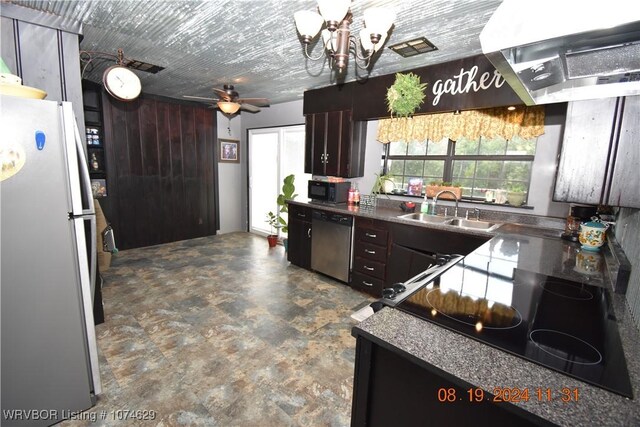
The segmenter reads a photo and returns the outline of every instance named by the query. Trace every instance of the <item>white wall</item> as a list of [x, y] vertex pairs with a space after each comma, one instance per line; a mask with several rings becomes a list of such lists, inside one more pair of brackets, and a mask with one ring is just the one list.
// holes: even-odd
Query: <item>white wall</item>
[[[246, 161], [246, 152], [241, 148], [239, 154], [241, 163], [218, 163], [218, 176], [220, 227], [219, 234], [245, 230], [242, 220], [242, 163]], [[231, 119], [226, 115], [218, 111], [217, 114], [217, 137], [224, 139], [240, 139], [241, 133], [241, 125], [242, 115], [235, 115]], [[216, 142], [216, 150], [220, 149]]]

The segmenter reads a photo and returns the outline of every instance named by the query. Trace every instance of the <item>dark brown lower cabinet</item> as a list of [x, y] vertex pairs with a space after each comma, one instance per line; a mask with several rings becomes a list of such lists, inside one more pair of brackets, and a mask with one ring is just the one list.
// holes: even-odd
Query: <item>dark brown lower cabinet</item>
[[312, 231], [311, 218], [311, 210], [305, 207], [294, 205], [289, 205], [288, 247], [287, 260], [293, 264], [302, 268], [311, 269], [311, 235]]
[[[384, 346], [361, 335], [354, 329], [353, 333], [357, 338], [351, 427], [400, 426], [406, 427], [443, 426], [469, 427], [486, 426], [551, 426], [552, 424], [510, 403], [485, 401], [481, 402], [470, 401], [468, 390], [477, 388], [414, 357], [388, 345]], [[494, 397], [486, 390], [485, 397], [490, 398]], [[448, 396], [456, 395], [454, 400], [449, 402]]]

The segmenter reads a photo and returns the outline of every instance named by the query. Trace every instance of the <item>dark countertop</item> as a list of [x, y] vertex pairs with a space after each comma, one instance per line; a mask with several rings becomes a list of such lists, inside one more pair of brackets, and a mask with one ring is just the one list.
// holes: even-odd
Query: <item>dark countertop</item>
[[[558, 398], [549, 402], [539, 402], [535, 399], [514, 404], [530, 412], [559, 425], [582, 425], [621, 426], [640, 425], [640, 340], [623, 295], [610, 293], [635, 398], [631, 400], [544, 367], [395, 309], [386, 307], [354, 327], [353, 334], [363, 336], [393, 351], [406, 353], [453, 375], [461, 380], [491, 392], [494, 387], [516, 387], [522, 389], [550, 388], [558, 390], [564, 387], [580, 389], [578, 402], [564, 403]], [[398, 207], [354, 208], [343, 205], [333, 205], [298, 202], [291, 203], [309, 206], [333, 212], [424, 227], [491, 237], [490, 241], [481, 247], [482, 251], [468, 255], [479, 260], [485, 256], [488, 248], [491, 256], [501, 256], [516, 263], [519, 268], [534, 272], [611, 288], [611, 278], [603, 258], [611, 258], [611, 252], [606, 244], [599, 253], [588, 259], [578, 244], [559, 239], [561, 222], [549, 222], [554, 228], [518, 223], [521, 218], [503, 219], [505, 224], [491, 232], [467, 229], [438, 224], [425, 224], [399, 218], [402, 213]]]

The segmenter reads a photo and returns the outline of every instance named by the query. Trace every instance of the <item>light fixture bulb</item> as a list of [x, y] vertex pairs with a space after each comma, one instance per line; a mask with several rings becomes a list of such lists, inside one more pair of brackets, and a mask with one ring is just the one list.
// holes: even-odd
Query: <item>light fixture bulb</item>
[[361, 29], [359, 33], [359, 36], [362, 47], [365, 52], [368, 52], [374, 50], [374, 46], [371, 40], [370, 34], [371, 34], [369, 30], [365, 27], [365, 28]]
[[387, 8], [377, 7], [372, 7], [364, 10], [364, 19], [366, 28], [368, 28], [371, 34], [378, 34], [381, 36], [385, 35], [390, 29], [395, 19], [395, 13], [391, 10]]
[[350, 6], [351, 0], [318, 0], [317, 2], [320, 13], [325, 21], [328, 23], [335, 23], [335, 25], [339, 24], [346, 16]]
[[315, 12], [311, 11], [299, 11], [293, 14], [296, 25], [298, 31], [305, 41], [305, 43], [309, 43], [318, 33], [324, 21], [322, 16]]
[[327, 29], [323, 29], [321, 33], [322, 39], [323, 39], [323, 43], [326, 47], [327, 50], [331, 52], [335, 51], [336, 47], [336, 43], [335, 32], [331, 32]]
[[235, 102], [219, 101], [217, 104], [218, 107], [223, 113], [230, 114], [230, 115], [236, 113], [240, 108], [240, 104]]

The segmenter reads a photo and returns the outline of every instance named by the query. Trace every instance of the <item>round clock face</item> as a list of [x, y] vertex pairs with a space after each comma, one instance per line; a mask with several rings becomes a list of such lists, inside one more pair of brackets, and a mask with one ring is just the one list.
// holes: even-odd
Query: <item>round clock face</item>
[[141, 84], [139, 78], [131, 70], [119, 65], [115, 65], [108, 68], [103, 75], [103, 82], [106, 90], [114, 97], [123, 101], [129, 101], [137, 98], [141, 91]]

